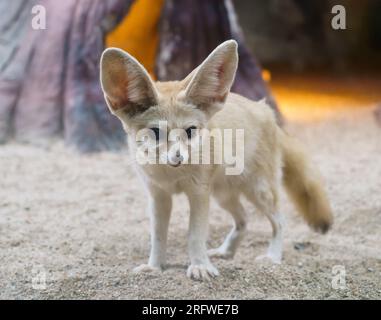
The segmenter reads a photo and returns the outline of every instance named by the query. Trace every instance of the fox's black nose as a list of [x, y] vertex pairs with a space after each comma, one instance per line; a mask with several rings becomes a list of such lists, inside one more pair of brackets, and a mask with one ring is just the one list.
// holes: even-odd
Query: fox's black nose
[[181, 155], [180, 150], [177, 150], [176, 153], [176, 157], [178, 162], [180, 163], [184, 161], [184, 157]]
[[170, 158], [169, 159], [169, 164], [174, 167], [177, 167], [181, 165], [184, 160], [185, 159], [183, 155], [181, 155], [180, 150], [177, 150], [175, 154]]

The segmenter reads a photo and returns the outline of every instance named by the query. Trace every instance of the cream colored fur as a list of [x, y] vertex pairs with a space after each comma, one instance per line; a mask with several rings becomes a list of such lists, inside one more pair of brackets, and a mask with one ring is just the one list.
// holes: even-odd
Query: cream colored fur
[[[218, 46], [203, 63], [183, 81], [154, 83], [145, 70], [135, 59], [122, 50], [111, 48], [104, 52], [101, 63], [101, 82], [110, 111], [120, 119], [128, 135], [131, 152], [136, 153], [140, 143], [136, 141], [139, 130], [156, 126], [161, 119], [167, 121], [169, 129], [195, 127], [199, 129], [244, 129], [244, 141], [234, 141], [235, 146], [244, 145], [243, 172], [238, 175], [226, 175], [227, 164], [182, 164], [174, 166], [173, 158], [180, 154], [184, 160], [194, 151], [185, 145], [176, 149], [176, 155], [168, 151], [159, 152], [159, 159], [168, 160], [169, 164], [158, 164], [136, 165], [148, 192], [151, 223], [151, 251], [148, 263], [138, 267], [135, 272], [161, 270], [166, 262], [167, 233], [172, 203], [172, 195], [183, 192], [188, 196], [190, 207], [189, 234], [189, 247], [190, 265], [186, 274], [193, 279], [207, 279], [218, 275], [218, 271], [210, 261], [210, 257], [232, 258], [246, 230], [245, 211], [240, 201], [242, 195], [251, 202], [268, 218], [272, 226], [273, 234], [266, 257], [277, 263], [281, 261], [282, 251], [281, 247], [283, 222], [278, 206], [278, 194], [282, 180], [300, 212], [312, 227], [323, 232], [327, 231], [332, 222], [331, 210], [317, 173], [296, 143], [277, 126], [273, 112], [264, 101], [255, 102], [230, 92], [238, 64], [237, 43], [231, 40]], [[206, 244], [208, 232], [208, 215], [211, 195], [232, 215], [234, 222], [233, 229], [219, 248], [207, 251]], [[211, 146], [213, 154], [221, 151], [217, 144]], [[227, 147], [223, 140], [222, 149]]]

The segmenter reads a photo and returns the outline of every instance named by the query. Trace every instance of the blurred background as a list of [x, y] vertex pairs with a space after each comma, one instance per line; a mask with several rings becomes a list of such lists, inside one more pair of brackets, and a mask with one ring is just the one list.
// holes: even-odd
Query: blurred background
[[[66, 143], [83, 152], [118, 149], [124, 145], [124, 134], [118, 121], [110, 115], [105, 105], [99, 83], [99, 57], [106, 46], [121, 47], [136, 57], [147, 69], [154, 79], [162, 81], [182, 79], [198, 65], [221, 42], [234, 37], [239, 43], [240, 64], [233, 91], [255, 100], [265, 98], [275, 111], [280, 125], [288, 121], [314, 121], [324, 119], [349, 108], [377, 105], [381, 100], [381, 0], [375, 0], [234, 0], [69, 0], [64, 3], [51, 0], [0, 0], [0, 129], [0, 142], [4, 143], [13, 140], [40, 144], [50, 140], [63, 137]], [[332, 8], [340, 4], [345, 11], [332, 13]], [[331, 26], [334, 19], [342, 27], [337, 30]], [[381, 118], [380, 111], [375, 116]]]

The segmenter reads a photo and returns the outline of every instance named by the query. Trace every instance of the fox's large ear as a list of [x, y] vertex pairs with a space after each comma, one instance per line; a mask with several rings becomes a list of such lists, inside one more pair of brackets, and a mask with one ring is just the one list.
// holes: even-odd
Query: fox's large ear
[[229, 40], [218, 46], [198, 68], [191, 73], [184, 81], [186, 85], [185, 89], [181, 94], [186, 100], [203, 110], [210, 116], [211, 116], [222, 108], [233, 83], [238, 64], [237, 42], [233, 40]]
[[131, 116], [137, 113], [142, 112], [152, 106], [157, 104], [158, 94], [153, 82], [148, 73], [140, 63], [133, 57], [121, 49], [113, 48], [109, 48], [104, 51], [101, 60], [101, 83], [105, 98], [111, 112], [117, 115], [121, 112], [125, 112], [127, 115]]

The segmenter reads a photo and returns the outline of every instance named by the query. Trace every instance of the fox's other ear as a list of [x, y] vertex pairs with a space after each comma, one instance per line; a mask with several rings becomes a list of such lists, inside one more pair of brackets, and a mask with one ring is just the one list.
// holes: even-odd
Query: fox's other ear
[[121, 49], [113, 48], [109, 48], [104, 51], [101, 60], [101, 83], [105, 98], [111, 112], [115, 114], [122, 110], [131, 116], [137, 113], [142, 112], [152, 106], [157, 104], [157, 92], [153, 82], [148, 73], [140, 63], [133, 57]]
[[233, 40], [228, 40], [217, 47], [199, 67], [190, 74], [183, 82], [187, 83], [184, 93], [185, 99], [206, 112], [210, 116], [221, 109], [233, 84], [238, 64], [237, 42]]

